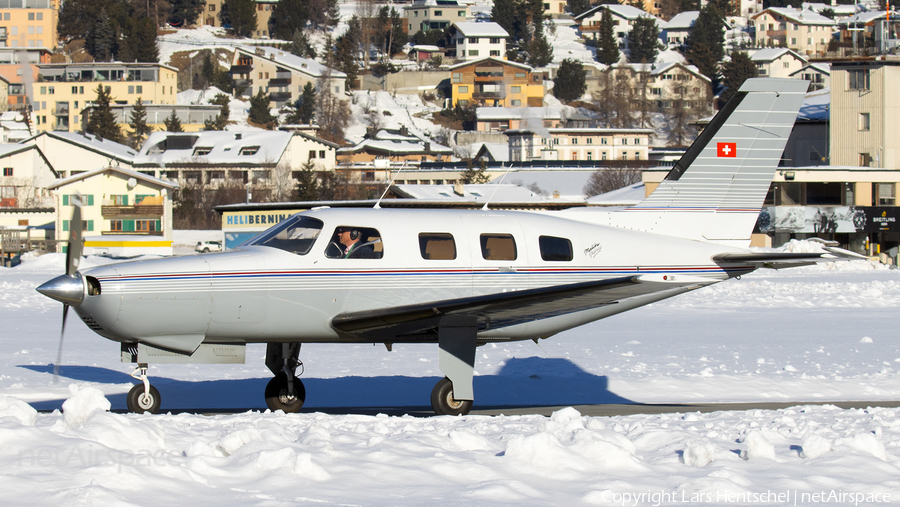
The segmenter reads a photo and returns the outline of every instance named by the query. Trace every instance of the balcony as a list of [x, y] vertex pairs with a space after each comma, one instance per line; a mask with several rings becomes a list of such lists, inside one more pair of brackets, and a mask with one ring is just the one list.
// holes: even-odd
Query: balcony
[[250, 79], [234, 79], [232, 84], [236, 87], [248, 87], [252, 85], [254, 80]]
[[284, 78], [277, 77], [279, 78], [271, 79], [269, 81], [269, 87], [279, 87], [290, 86], [292, 81], [290, 77]]
[[69, 107], [67, 106], [60, 106], [56, 108], [54, 108], [51, 112], [51, 114], [58, 116], [68, 116], [70, 111]]
[[161, 205], [132, 205], [128, 206], [112, 205], [101, 205], [101, 213], [104, 218], [131, 217], [148, 217], [157, 218], [162, 216], [165, 208]]
[[5, 27], [0, 27], [0, 40], [7, 40], [7, 28]]
[[503, 97], [503, 93], [499, 91], [475, 91], [472, 95], [474, 99], [486, 98], [493, 99], [499, 99]]
[[230, 74], [248, 74], [253, 71], [252, 65], [235, 65], [230, 68]]
[[269, 94], [270, 101], [281, 102], [287, 101], [291, 99], [291, 92], [273, 92]]
[[164, 231], [101, 231], [101, 235], [131, 235], [158, 236], [162, 236]]

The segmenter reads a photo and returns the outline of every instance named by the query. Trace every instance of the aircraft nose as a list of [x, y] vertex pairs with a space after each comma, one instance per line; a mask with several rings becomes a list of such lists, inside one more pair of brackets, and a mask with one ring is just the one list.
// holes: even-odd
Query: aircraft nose
[[61, 275], [44, 283], [35, 290], [50, 298], [71, 306], [78, 306], [82, 303], [84, 296], [84, 285], [81, 276], [77, 275]]

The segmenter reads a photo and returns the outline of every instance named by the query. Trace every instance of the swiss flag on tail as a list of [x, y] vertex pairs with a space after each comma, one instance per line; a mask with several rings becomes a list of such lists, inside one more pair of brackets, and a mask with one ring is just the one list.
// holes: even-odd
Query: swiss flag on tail
[[717, 143], [717, 157], [728, 157], [732, 158], [736, 157], [736, 143], [723, 143], [719, 142], [721, 143]]

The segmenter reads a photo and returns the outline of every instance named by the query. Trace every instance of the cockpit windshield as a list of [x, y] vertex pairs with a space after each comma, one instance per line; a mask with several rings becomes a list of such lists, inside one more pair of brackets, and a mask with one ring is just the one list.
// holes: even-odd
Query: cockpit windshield
[[294, 215], [246, 242], [243, 246], [266, 246], [280, 249], [303, 256], [309, 252], [323, 228], [323, 222], [317, 219], [300, 215]]

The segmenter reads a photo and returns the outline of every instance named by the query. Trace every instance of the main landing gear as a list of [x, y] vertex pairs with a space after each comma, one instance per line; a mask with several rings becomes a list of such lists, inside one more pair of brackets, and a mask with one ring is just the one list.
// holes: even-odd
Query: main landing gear
[[128, 393], [126, 399], [126, 404], [129, 412], [136, 413], [148, 413], [155, 414], [159, 413], [161, 401], [160, 395], [157, 389], [150, 384], [147, 374], [148, 364], [139, 364], [131, 375], [134, 378], [142, 382], [133, 386]]
[[449, 378], [445, 377], [438, 382], [433, 389], [431, 396], [431, 405], [436, 415], [467, 415], [471, 409], [473, 404], [473, 400], [458, 400], [454, 398], [453, 383]]
[[265, 391], [266, 404], [271, 411], [281, 410], [286, 413], [294, 413], [299, 412], [305, 402], [306, 394], [304, 385], [296, 376], [296, 368], [303, 365], [298, 359], [301, 343], [267, 343], [266, 365], [275, 376], [267, 385]]

